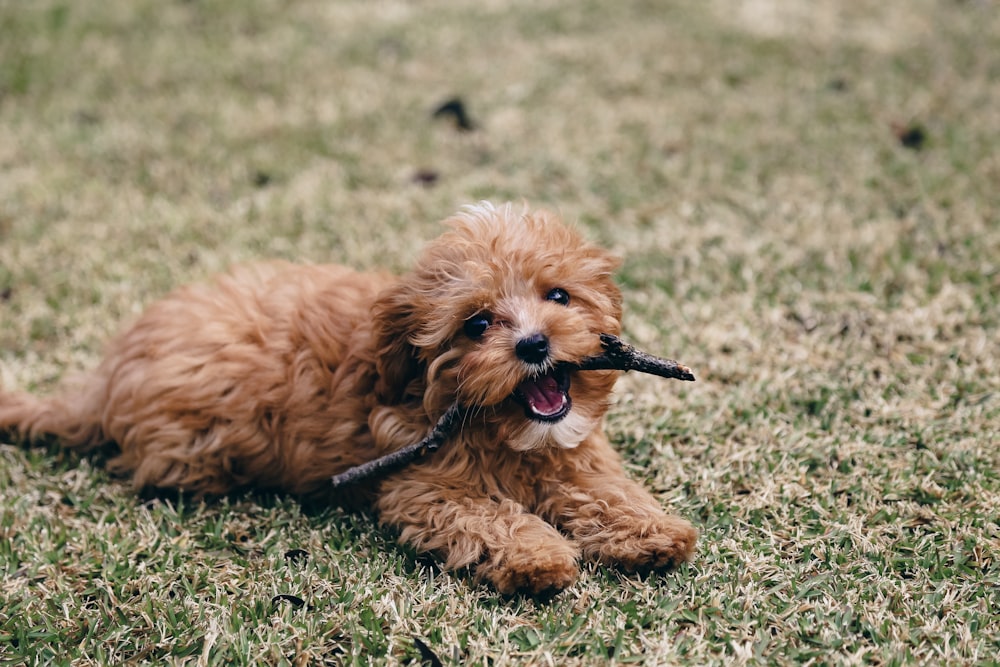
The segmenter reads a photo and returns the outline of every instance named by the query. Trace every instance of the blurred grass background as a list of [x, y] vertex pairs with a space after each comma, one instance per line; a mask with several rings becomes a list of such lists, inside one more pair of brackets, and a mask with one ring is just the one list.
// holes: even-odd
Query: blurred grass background
[[[905, 664], [989, 664], [1000, 654], [1000, 354], [1000, 8], [993, 0], [626, 2], [210, 0], [0, 1], [0, 386], [45, 391], [61, 377], [97, 363], [104, 339], [168, 289], [243, 261], [274, 257], [404, 270], [444, 217], [466, 202], [514, 199], [554, 208], [622, 257], [629, 339], [693, 366], [700, 382], [684, 387], [639, 377], [624, 377], [607, 427], [636, 477], [704, 531], [698, 558], [677, 572], [643, 579], [588, 565], [580, 582], [550, 603], [500, 599], [399, 546], [369, 518], [272, 497], [248, 497], [207, 504], [140, 498], [96, 465], [49, 451], [0, 445], [0, 661], [9, 664], [353, 664], [440, 661], [449, 664]], [[475, 125], [467, 132], [431, 112], [458, 95]]]

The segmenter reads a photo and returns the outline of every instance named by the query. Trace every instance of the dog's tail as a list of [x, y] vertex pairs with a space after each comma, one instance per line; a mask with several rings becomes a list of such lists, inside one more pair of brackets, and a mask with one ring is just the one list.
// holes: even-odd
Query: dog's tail
[[10, 393], [0, 390], [0, 434], [16, 440], [28, 442], [54, 438], [63, 447], [85, 451], [105, 443], [107, 439], [102, 424], [103, 402], [101, 398], [102, 391], [95, 391], [82, 388], [47, 397], [41, 397], [26, 393]]

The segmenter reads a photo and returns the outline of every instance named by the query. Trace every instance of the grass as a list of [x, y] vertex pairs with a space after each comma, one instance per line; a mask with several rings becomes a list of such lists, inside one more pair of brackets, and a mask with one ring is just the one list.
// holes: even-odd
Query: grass
[[[589, 565], [578, 583], [550, 603], [502, 599], [398, 545], [368, 517], [265, 495], [206, 504], [137, 496], [98, 465], [51, 450], [0, 446], [0, 664], [352, 664], [417, 662], [432, 655], [445, 664], [995, 664], [1000, 653], [1000, 163], [1000, 16], [991, 2], [642, 2], [249, 2], [0, 1], [0, 384], [39, 391], [98, 360], [103, 340], [160, 294], [242, 260], [277, 257], [404, 269], [443, 217], [465, 202], [512, 198], [555, 207], [624, 257], [627, 337], [646, 349], [679, 358], [694, 368], [700, 382], [682, 386], [640, 377], [623, 378], [607, 428], [638, 479], [703, 530], [699, 556], [677, 572], [640, 578]], [[437, 104], [457, 94], [464, 98], [479, 129], [463, 134], [429, 115]], [[436, 175], [431, 185], [417, 183], [418, 171]]]

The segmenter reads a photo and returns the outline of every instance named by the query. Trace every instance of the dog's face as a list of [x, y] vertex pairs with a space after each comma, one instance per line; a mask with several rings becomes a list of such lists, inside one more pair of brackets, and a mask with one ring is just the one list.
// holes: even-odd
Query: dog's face
[[564, 364], [601, 352], [599, 333], [620, 334], [621, 296], [611, 277], [619, 262], [607, 252], [587, 242], [551, 214], [482, 204], [467, 209], [448, 221], [453, 229], [428, 246], [412, 274], [376, 305], [376, 330], [381, 332], [379, 393], [395, 401], [421, 396], [427, 410], [436, 412], [456, 401], [483, 415], [496, 426], [502, 439], [512, 448], [523, 451], [549, 446], [573, 448], [601, 421], [616, 373], [568, 370]]

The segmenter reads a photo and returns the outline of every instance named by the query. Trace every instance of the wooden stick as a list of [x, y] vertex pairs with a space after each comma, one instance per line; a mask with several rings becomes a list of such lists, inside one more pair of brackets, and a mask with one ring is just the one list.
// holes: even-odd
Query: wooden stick
[[[335, 488], [346, 486], [405, 466], [440, 448], [456, 426], [463, 421], [469, 410], [456, 402], [442, 416], [428, 435], [421, 441], [346, 470], [332, 477], [331, 482]], [[637, 371], [670, 379], [694, 381], [695, 377], [689, 368], [674, 361], [653, 356], [641, 351], [610, 334], [600, 334], [604, 353], [584, 358], [578, 362], [566, 364], [568, 368], [582, 371], [595, 370], [608, 370]]]
[[467, 412], [465, 408], [456, 402], [445, 412], [427, 437], [417, 443], [409, 445], [385, 455], [348, 469], [332, 477], [332, 484], [336, 488], [352, 484], [377, 475], [383, 474], [411, 463], [438, 449], [451, 433], [456, 424], [462, 421]]
[[600, 338], [604, 350], [602, 354], [585, 358], [570, 366], [580, 370], [616, 370], [629, 371], [633, 370], [666, 378], [688, 381], [696, 380], [691, 369], [672, 360], [660, 358], [641, 351], [612, 334], [601, 334]]

